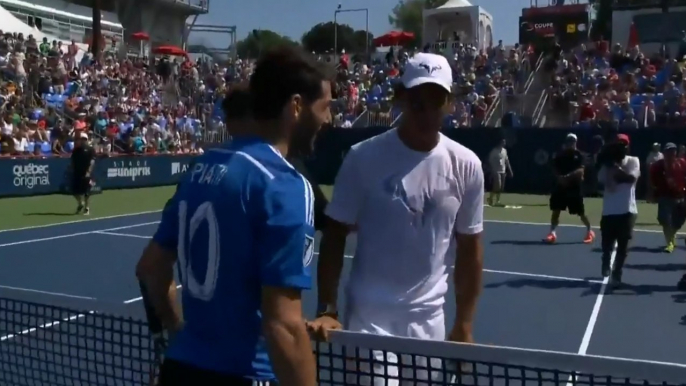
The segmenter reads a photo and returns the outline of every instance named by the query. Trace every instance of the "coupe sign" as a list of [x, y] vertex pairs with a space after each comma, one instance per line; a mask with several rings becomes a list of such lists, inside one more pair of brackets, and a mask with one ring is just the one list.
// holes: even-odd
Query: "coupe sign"
[[[576, 46], [579, 44], [588, 40], [588, 28], [589, 16], [587, 12], [581, 13], [548, 13], [528, 14], [524, 11], [524, 15], [520, 18], [519, 38], [519, 43], [527, 45], [532, 44], [540, 48], [548, 47], [554, 42], [559, 43], [563, 48]], [[558, 9], [566, 7], [547, 7], [550, 8]]]
[[522, 21], [521, 26], [525, 31], [530, 32], [537, 32], [547, 30], [553, 31], [554, 29], [554, 24], [552, 23], [537, 23], [523, 22]]

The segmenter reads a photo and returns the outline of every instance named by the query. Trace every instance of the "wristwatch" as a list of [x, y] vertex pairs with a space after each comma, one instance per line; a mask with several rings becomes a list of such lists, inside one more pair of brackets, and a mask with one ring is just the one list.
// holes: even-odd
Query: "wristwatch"
[[319, 304], [317, 308], [317, 317], [328, 316], [334, 318], [338, 318], [338, 311], [335, 305], [327, 304]]

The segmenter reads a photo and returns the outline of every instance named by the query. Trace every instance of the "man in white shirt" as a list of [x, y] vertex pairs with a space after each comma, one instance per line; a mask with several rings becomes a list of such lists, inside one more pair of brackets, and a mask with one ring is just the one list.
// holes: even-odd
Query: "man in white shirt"
[[[612, 268], [612, 285], [617, 286], [621, 284], [623, 266], [627, 257], [628, 245], [632, 237], [637, 211], [637, 206], [635, 197], [636, 183], [640, 175], [640, 160], [636, 157], [628, 155], [629, 137], [624, 134], [619, 134], [615, 143], [609, 145], [609, 158], [608, 163], [602, 166], [599, 172], [599, 182], [605, 185], [601, 222], [602, 254], [602, 277], [608, 277]], [[616, 242], [616, 254], [613, 268], [610, 266], [611, 254], [615, 247]]]
[[[403, 112], [400, 126], [353, 146], [346, 156], [336, 179], [332, 200], [325, 212], [330, 218], [322, 237], [318, 267], [319, 310], [317, 319], [309, 324], [311, 329], [326, 337], [327, 329], [340, 328], [337, 318], [337, 297], [346, 237], [354, 226], [357, 230], [357, 246], [346, 290], [345, 329], [358, 332], [433, 340], [472, 341], [472, 321], [481, 286], [484, 177], [480, 160], [472, 151], [440, 133], [441, 124], [451, 102], [452, 71], [445, 57], [433, 54], [419, 53], [408, 62], [396, 93]], [[455, 285], [457, 316], [446, 338], [443, 306], [448, 286], [449, 267], [455, 263]], [[373, 371], [378, 374], [398, 374], [397, 368], [375, 365]], [[413, 375], [411, 367], [405, 377], [426, 379], [427, 374]], [[376, 376], [373, 384], [387, 384], [383, 378]], [[449, 246], [456, 244], [456, 257], [449, 253]], [[398, 362], [397, 356], [390, 356], [389, 362]], [[406, 363], [416, 369], [420, 363]], [[367, 366], [356, 371], [371, 371]]]
[[[650, 168], [653, 163], [660, 160], [664, 158], [664, 156], [661, 151], [661, 145], [657, 142], [652, 145], [651, 150], [646, 159], [646, 171], [649, 175]], [[647, 201], [650, 202], [654, 202], [653, 191], [653, 185], [649, 177], [646, 179]]]
[[492, 206], [500, 205], [500, 198], [505, 184], [506, 176], [512, 177], [513, 175], [507, 152], [505, 148], [506, 140], [502, 139], [496, 147], [489, 153], [489, 164], [492, 181], [491, 191], [488, 200], [488, 204]]

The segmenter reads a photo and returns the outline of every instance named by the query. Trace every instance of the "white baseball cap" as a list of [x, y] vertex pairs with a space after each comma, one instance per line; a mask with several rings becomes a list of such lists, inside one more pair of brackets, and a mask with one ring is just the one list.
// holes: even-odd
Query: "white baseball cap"
[[569, 140], [577, 141], [577, 136], [573, 133], [569, 133], [568, 135], [567, 133], [566, 139]]
[[404, 72], [401, 78], [402, 84], [409, 89], [427, 83], [433, 83], [441, 86], [451, 93], [452, 82], [453, 84], [452, 71], [450, 65], [445, 57], [441, 55], [426, 53], [418, 53], [410, 58], [404, 69]]
[[79, 138], [84, 139], [88, 139], [88, 137], [87, 133], [83, 132], [82, 131], [79, 135]]

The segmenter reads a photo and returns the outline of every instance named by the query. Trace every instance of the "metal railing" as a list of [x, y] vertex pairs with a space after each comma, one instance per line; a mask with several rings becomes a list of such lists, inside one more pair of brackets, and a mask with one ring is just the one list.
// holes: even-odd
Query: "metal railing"
[[499, 109], [502, 114], [500, 116], [501, 118], [504, 113], [503, 99], [501, 95], [503, 91], [500, 90], [489, 107], [485, 115], [484, 121], [484, 125], [491, 127], [491, 126], [495, 127], [495, 124], [491, 120], [494, 116], [495, 112]]
[[215, 129], [205, 130], [202, 132], [202, 136], [199, 142], [206, 144], [213, 144], [222, 143], [230, 140], [231, 137], [225, 127], [222, 126]]
[[548, 94], [547, 90], [543, 90], [538, 100], [533, 113], [532, 118], [533, 122], [536, 127], [541, 123], [541, 119], [545, 116], [545, 108], [547, 105], [548, 98]]
[[544, 57], [543, 53], [541, 53], [538, 58], [535, 65], [533, 70], [530, 74], [524, 86], [524, 89], [523, 94], [527, 94], [533, 83], [535, 79], [536, 74], [538, 73], [544, 61]]
[[369, 121], [369, 117], [370, 111], [366, 109], [359, 115], [358, 115], [352, 123], [352, 127], [365, 127]]
[[169, 0], [167, 1], [172, 1], [178, 4], [182, 4], [192, 8], [198, 9], [204, 12], [208, 12], [209, 8], [209, 0]]

